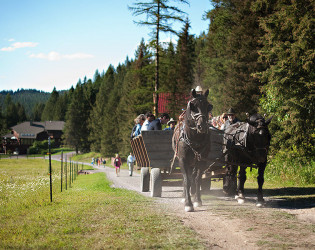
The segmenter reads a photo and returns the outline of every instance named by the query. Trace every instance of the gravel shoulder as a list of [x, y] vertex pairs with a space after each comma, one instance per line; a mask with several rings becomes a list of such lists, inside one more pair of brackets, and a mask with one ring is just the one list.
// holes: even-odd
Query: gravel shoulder
[[[209, 194], [202, 196], [203, 206], [190, 213], [184, 212], [184, 207], [181, 201], [182, 187], [169, 187], [163, 186], [161, 198], [152, 198], [166, 214], [177, 216], [184, 225], [192, 229], [197, 233], [207, 249], [292, 249], [315, 249], [315, 206], [303, 209], [290, 208], [282, 209], [275, 206], [278, 200], [266, 197], [266, 206], [258, 209], [255, 205], [255, 197], [249, 195], [245, 203], [241, 205], [231, 198], [225, 197], [220, 189], [211, 190]], [[105, 172], [108, 179], [112, 181], [113, 187], [133, 190], [145, 196], [150, 197], [150, 192], [140, 192], [140, 175], [134, 172], [134, 175], [130, 177], [127, 170], [122, 169], [118, 178], [113, 167], [107, 167], [94, 168], [93, 172]]]

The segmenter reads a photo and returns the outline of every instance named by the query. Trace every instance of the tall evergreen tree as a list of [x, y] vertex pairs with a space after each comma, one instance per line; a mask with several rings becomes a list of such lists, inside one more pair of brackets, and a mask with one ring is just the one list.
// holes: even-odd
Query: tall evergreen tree
[[[159, 79], [159, 70], [160, 62], [159, 64], [160, 56], [160, 37], [160, 32], [165, 32], [178, 33], [172, 28], [171, 23], [177, 21], [184, 22], [183, 15], [185, 13], [178, 8], [169, 4], [170, 0], [150, 0], [143, 2], [136, 2], [133, 7], [129, 7], [135, 16], [146, 14], [146, 20], [136, 22], [137, 24], [142, 25], [150, 26], [152, 29], [152, 38], [151, 40], [154, 45], [155, 51], [155, 70], [154, 103], [154, 112], [158, 115], [158, 101]], [[190, 3], [186, 0], [172, 0], [176, 2], [188, 4]]]
[[[114, 66], [110, 65], [107, 70], [102, 80], [101, 87], [100, 85], [99, 91], [96, 96], [96, 100], [92, 110], [90, 114], [89, 123], [89, 127], [91, 131], [89, 139], [91, 143], [92, 150], [99, 152], [101, 151], [101, 143], [104, 136], [103, 132], [104, 122], [104, 116], [109, 97], [113, 89], [114, 83], [114, 79], [115, 71]], [[109, 107], [108, 112], [112, 113]]]
[[59, 97], [59, 93], [57, 92], [55, 86], [54, 88], [49, 99], [48, 100], [45, 105], [45, 107], [42, 114], [41, 120], [44, 121], [54, 120], [54, 117], [56, 105], [57, 102]]
[[5, 102], [5, 110], [4, 115], [6, 122], [6, 128], [8, 129], [13, 126], [17, 124], [19, 122], [19, 118], [16, 105], [13, 102], [10, 94], [9, 93], [6, 95]]
[[84, 152], [88, 152], [90, 148], [90, 144], [88, 140], [89, 136], [88, 121], [89, 114], [88, 109], [88, 103], [84, 97], [84, 93], [82, 84], [78, 83], [72, 94], [72, 98], [68, 110], [66, 114], [66, 119], [64, 135], [67, 144], [74, 147], [77, 154], [79, 151]]
[[24, 106], [22, 106], [19, 102], [16, 104], [16, 108], [18, 119], [18, 123], [19, 123], [23, 122], [27, 120], [27, 117], [25, 111]]
[[45, 104], [43, 103], [37, 103], [34, 107], [32, 113], [31, 120], [35, 121], [39, 121], [37, 122], [41, 121], [41, 119], [42, 113], [45, 107]]
[[204, 48], [200, 50], [197, 60], [202, 64], [200, 66], [204, 73], [202, 80], [202, 85], [210, 90], [209, 96], [214, 107], [213, 111], [215, 115], [218, 115], [225, 111], [229, 105], [225, 96], [224, 86], [225, 84], [228, 70], [231, 66], [232, 59], [228, 56], [227, 51], [228, 41], [231, 31], [235, 25], [232, 20], [233, 12], [233, 6], [231, 1], [223, 1], [220, 0], [216, 1], [212, 1], [214, 8], [206, 14], [210, 21], [209, 30], [206, 36]]
[[314, 38], [315, 16], [314, 1], [309, 0], [299, 1], [265, 1], [259, 0], [254, 6], [256, 11], [261, 11], [265, 9], [271, 9], [272, 13], [261, 20], [261, 26], [266, 33], [262, 39], [264, 47], [260, 50], [260, 60], [268, 64], [268, 68], [258, 75], [260, 80], [265, 84], [262, 90], [264, 95], [261, 100], [261, 104], [264, 111], [275, 115], [274, 122], [276, 126], [273, 132], [273, 144], [276, 148], [288, 149], [293, 148], [302, 154], [310, 155], [314, 156], [314, 137], [315, 119], [314, 121], [315, 108], [314, 95], [315, 91]]

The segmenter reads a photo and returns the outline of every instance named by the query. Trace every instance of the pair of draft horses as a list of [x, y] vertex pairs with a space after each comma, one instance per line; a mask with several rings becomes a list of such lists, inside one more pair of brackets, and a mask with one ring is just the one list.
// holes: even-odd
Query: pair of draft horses
[[[185, 211], [189, 212], [194, 211], [194, 207], [198, 207], [202, 205], [200, 190], [201, 178], [204, 171], [208, 168], [209, 164], [206, 159], [211, 149], [210, 146], [208, 115], [212, 108], [212, 106], [207, 100], [209, 89], [202, 94], [197, 94], [193, 88], [192, 93], [192, 99], [188, 102], [187, 109], [185, 113], [183, 125], [180, 129], [176, 129], [172, 141], [175, 154], [179, 161], [179, 165], [183, 175], [183, 180], [185, 203]], [[229, 173], [226, 178], [226, 182], [233, 181], [233, 176], [235, 179], [237, 168], [237, 163], [242, 163], [239, 173], [237, 187], [235, 193], [239, 199], [244, 199], [244, 184], [246, 180], [246, 165], [256, 164], [258, 168], [258, 184], [257, 205], [260, 207], [264, 200], [262, 190], [264, 179], [264, 173], [267, 161], [267, 155], [271, 137], [268, 129], [268, 125], [272, 118], [270, 118], [266, 121], [261, 115], [255, 114], [250, 117], [247, 122], [239, 123], [230, 126], [225, 130], [224, 135], [223, 151], [225, 156], [226, 164], [235, 163], [231, 165]], [[192, 203], [191, 196], [191, 192], [194, 196], [194, 203]]]

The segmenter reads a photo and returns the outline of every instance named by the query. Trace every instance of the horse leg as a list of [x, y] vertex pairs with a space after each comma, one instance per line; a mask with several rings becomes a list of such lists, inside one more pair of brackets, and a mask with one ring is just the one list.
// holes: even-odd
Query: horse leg
[[201, 195], [200, 189], [201, 183], [202, 172], [199, 167], [196, 172], [197, 173], [194, 180], [195, 184], [195, 188], [194, 203], [194, 207], [198, 207], [202, 206]]
[[266, 163], [261, 163], [263, 164], [259, 164], [258, 169], [258, 178], [257, 176], [258, 185], [257, 202], [257, 206], [261, 206], [262, 205], [264, 201], [262, 188], [264, 183], [264, 174], [266, 166]]
[[198, 171], [197, 168], [194, 167], [193, 171], [192, 171], [191, 186], [191, 195], [195, 195], [196, 193], [196, 187], [197, 181], [196, 179], [198, 175]]
[[190, 212], [194, 211], [193, 205], [191, 199], [190, 193], [191, 183], [192, 170], [186, 162], [186, 165], [184, 159], [180, 159], [179, 162], [183, 176], [184, 193], [185, 201], [185, 210], [186, 212]]
[[237, 194], [238, 198], [244, 199], [245, 198], [244, 195], [244, 185], [246, 181], [247, 177], [246, 176], [246, 167], [240, 167], [239, 174], [238, 172], [238, 177]]

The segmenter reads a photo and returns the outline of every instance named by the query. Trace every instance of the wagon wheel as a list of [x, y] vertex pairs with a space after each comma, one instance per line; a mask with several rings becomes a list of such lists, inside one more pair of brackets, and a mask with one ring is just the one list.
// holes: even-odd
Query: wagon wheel
[[149, 190], [150, 181], [150, 177], [149, 168], [148, 167], [144, 167], [142, 168], [141, 169], [141, 178], [140, 191], [143, 192], [148, 192]]
[[162, 189], [162, 178], [161, 173], [159, 168], [152, 168], [151, 171], [151, 196], [154, 197], [161, 197]]
[[202, 178], [201, 183], [201, 192], [204, 193], [208, 193], [210, 191], [211, 187], [211, 178], [209, 177], [207, 178]]

